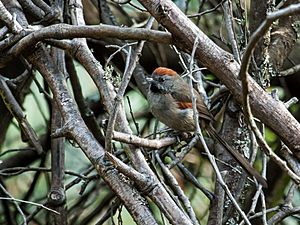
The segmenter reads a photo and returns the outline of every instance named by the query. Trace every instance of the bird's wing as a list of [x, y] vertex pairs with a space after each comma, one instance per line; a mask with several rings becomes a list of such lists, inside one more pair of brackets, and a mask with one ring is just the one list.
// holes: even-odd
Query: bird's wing
[[[173, 98], [175, 99], [179, 108], [182, 109], [192, 108], [192, 100], [189, 90], [183, 90], [182, 92], [178, 93], [179, 92], [174, 92], [170, 93]], [[201, 96], [200, 96], [196, 90], [194, 90], [194, 91], [196, 98], [196, 104], [197, 108], [200, 118], [204, 119], [209, 120], [209, 121], [214, 120], [213, 116], [208, 109]]]

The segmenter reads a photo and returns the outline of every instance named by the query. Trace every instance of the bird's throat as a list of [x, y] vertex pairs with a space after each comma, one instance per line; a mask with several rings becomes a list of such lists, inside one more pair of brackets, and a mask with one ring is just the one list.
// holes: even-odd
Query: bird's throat
[[160, 85], [154, 82], [152, 82], [150, 86], [150, 91], [151, 91], [156, 94], [161, 93], [161, 94], [165, 94], [166, 92], [166, 90]]

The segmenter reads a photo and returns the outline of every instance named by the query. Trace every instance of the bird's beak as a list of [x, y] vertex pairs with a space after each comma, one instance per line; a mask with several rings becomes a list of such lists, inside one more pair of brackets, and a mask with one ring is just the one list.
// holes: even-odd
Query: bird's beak
[[153, 78], [149, 77], [146, 77], [146, 81], [149, 83], [153, 81]]
[[147, 85], [151, 84], [152, 81], [153, 83], [153, 78], [149, 77], [146, 77], [145, 79], [146, 81], [142, 83], [146, 85], [149, 84]]

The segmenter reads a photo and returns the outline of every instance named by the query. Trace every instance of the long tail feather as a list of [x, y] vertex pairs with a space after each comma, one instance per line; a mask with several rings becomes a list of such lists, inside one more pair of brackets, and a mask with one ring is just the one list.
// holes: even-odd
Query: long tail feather
[[232, 156], [243, 168], [249, 175], [254, 176], [259, 183], [265, 188], [268, 186], [266, 181], [250, 164], [243, 156], [232, 148], [216, 131], [212, 126], [213, 125], [208, 125], [206, 128], [206, 130], [210, 136], [219, 142]]

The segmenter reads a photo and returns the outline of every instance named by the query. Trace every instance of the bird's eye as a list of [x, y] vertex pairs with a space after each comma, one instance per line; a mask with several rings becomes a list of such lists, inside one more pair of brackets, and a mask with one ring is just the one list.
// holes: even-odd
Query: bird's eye
[[165, 81], [165, 77], [159, 77], [158, 81], [160, 82], [164, 82]]

